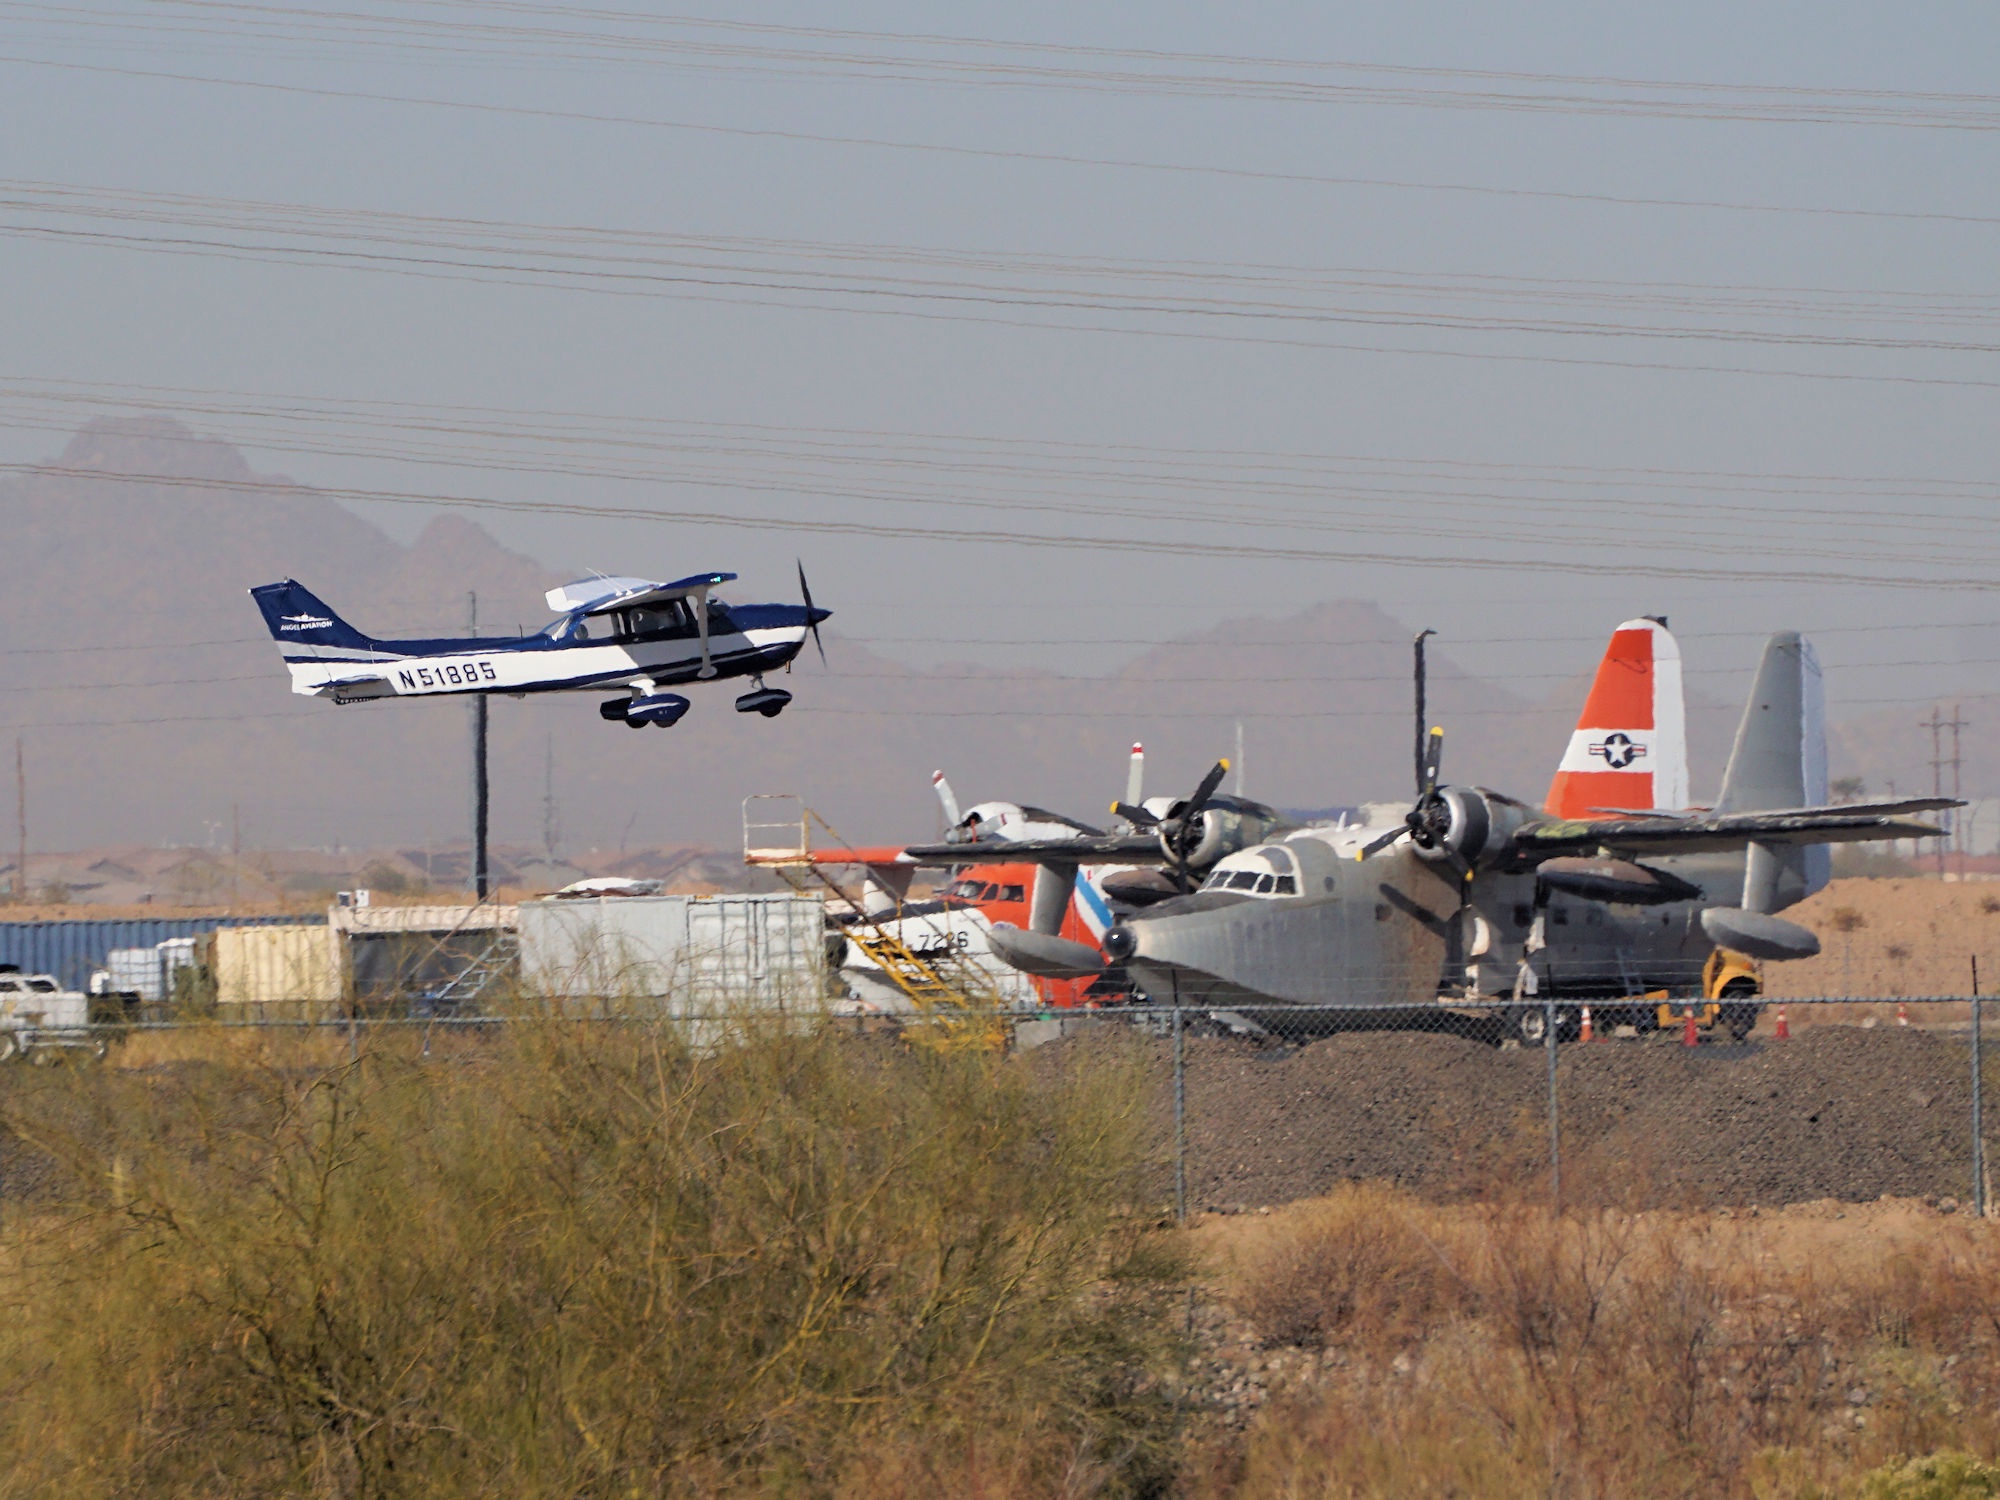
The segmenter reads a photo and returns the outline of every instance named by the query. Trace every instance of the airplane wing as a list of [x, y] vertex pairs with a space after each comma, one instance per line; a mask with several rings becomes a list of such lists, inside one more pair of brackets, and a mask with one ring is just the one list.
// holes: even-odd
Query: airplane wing
[[1157, 837], [1149, 835], [1105, 835], [1061, 840], [1015, 840], [995, 839], [911, 846], [903, 851], [905, 857], [916, 864], [928, 866], [951, 866], [982, 863], [1027, 863], [1061, 865], [1166, 863], [1166, 856]]
[[548, 607], [557, 612], [597, 614], [706, 593], [710, 589], [736, 579], [737, 575], [726, 572], [709, 572], [666, 583], [631, 577], [595, 577], [570, 583], [548, 591], [545, 596]]
[[746, 852], [745, 864], [795, 864], [803, 862], [816, 865], [837, 866], [911, 866], [918, 862], [911, 859], [907, 850], [900, 846], [812, 849], [801, 855], [794, 851]]
[[1517, 861], [1530, 866], [1555, 857], [1584, 853], [1600, 848], [1635, 857], [1660, 856], [1741, 849], [1749, 844], [1799, 845], [1938, 836], [1944, 831], [1909, 815], [1964, 805], [1955, 799], [1931, 797], [1889, 802], [1687, 817], [1557, 820], [1530, 826], [1515, 836]]

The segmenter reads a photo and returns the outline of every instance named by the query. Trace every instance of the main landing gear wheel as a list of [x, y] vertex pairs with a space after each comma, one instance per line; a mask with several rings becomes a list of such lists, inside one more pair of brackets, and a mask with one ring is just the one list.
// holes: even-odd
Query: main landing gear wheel
[[775, 718], [792, 700], [792, 696], [787, 690], [764, 687], [759, 677], [756, 688], [752, 691], [742, 695], [735, 700], [735, 709], [740, 713], [756, 712], [767, 718]]
[[1740, 1043], [1746, 1041], [1756, 1026], [1762, 1006], [1753, 1002], [1759, 987], [1751, 978], [1740, 977], [1730, 981], [1723, 988], [1720, 996], [1721, 1006], [1719, 1018], [1733, 1041]]
[[[1525, 1048], [1539, 1048], [1546, 1045], [1548, 1010], [1545, 1004], [1527, 1003], [1510, 1006], [1504, 1014], [1504, 1038], [1516, 1041]], [[1580, 1027], [1580, 1019], [1574, 1007], [1557, 1006], [1556, 1011], [1557, 1022], [1556, 1039], [1558, 1045], [1576, 1040]]]

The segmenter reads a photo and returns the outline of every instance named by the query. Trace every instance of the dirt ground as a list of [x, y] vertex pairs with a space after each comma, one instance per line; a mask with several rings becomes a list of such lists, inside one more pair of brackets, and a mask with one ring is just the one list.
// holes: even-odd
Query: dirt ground
[[[1791, 1040], [1683, 1048], [1672, 1035], [1564, 1047], [1558, 1055], [1557, 1087], [1566, 1197], [1648, 1208], [1779, 1206], [1823, 1199], [1865, 1203], [1885, 1196], [1967, 1201], [1971, 1190], [1969, 1057], [1963, 1038], [1922, 1028], [1809, 1027]], [[1204, 1038], [1187, 1044], [1188, 1194], [1193, 1209], [1241, 1212], [1321, 1194], [1342, 1181], [1380, 1180], [1449, 1202], [1544, 1184], [1548, 1170], [1546, 1056], [1434, 1033], [1350, 1033], [1291, 1049]], [[1155, 1089], [1152, 1110], [1163, 1160], [1171, 1160], [1171, 1052], [1161, 1041], [1146, 1044]]]
[[1783, 914], [1820, 935], [1822, 952], [1814, 959], [1765, 965], [1766, 992], [1773, 996], [1869, 995], [1873, 996], [1964, 995], [1969, 992], [1972, 958], [1978, 957], [1984, 988], [2000, 986], [2000, 881], [1941, 882], [1934, 879], [1849, 879], [1833, 881], [1827, 888]]

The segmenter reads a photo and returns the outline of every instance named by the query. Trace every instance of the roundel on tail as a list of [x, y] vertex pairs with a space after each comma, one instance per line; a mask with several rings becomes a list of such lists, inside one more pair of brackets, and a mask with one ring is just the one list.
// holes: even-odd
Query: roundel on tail
[[1566, 818], [1600, 817], [1607, 811], [1677, 810], [1689, 805], [1688, 771], [1681, 661], [1677, 643], [1662, 621], [1639, 618], [1621, 624], [1613, 634], [1551, 786], [1545, 808], [1553, 815]]

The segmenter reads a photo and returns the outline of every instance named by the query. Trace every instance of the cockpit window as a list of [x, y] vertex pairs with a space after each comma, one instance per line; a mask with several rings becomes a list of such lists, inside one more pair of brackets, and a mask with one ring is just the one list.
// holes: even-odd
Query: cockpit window
[[1295, 875], [1285, 874], [1276, 877], [1275, 894], [1284, 895], [1297, 895], [1297, 881]]
[[1231, 888], [1242, 890], [1255, 890], [1259, 878], [1257, 872], [1249, 870], [1235, 872], [1231, 880]]
[[1021, 885], [1008, 885], [998, 888], [999, 893], [996, 899], [1011, 902], [1021, 902], [1025, 896], [1025, 888]]
[[58, 988], [52, 979], [38, 979], [26, 980], [26, 988], [32, 993], [54, 993]]
[[1255, 888], [1259, 893], [1269, 893], [1274, 890], [1276, 878], [1274, 874], [1264, 874], [1258, 878]]

